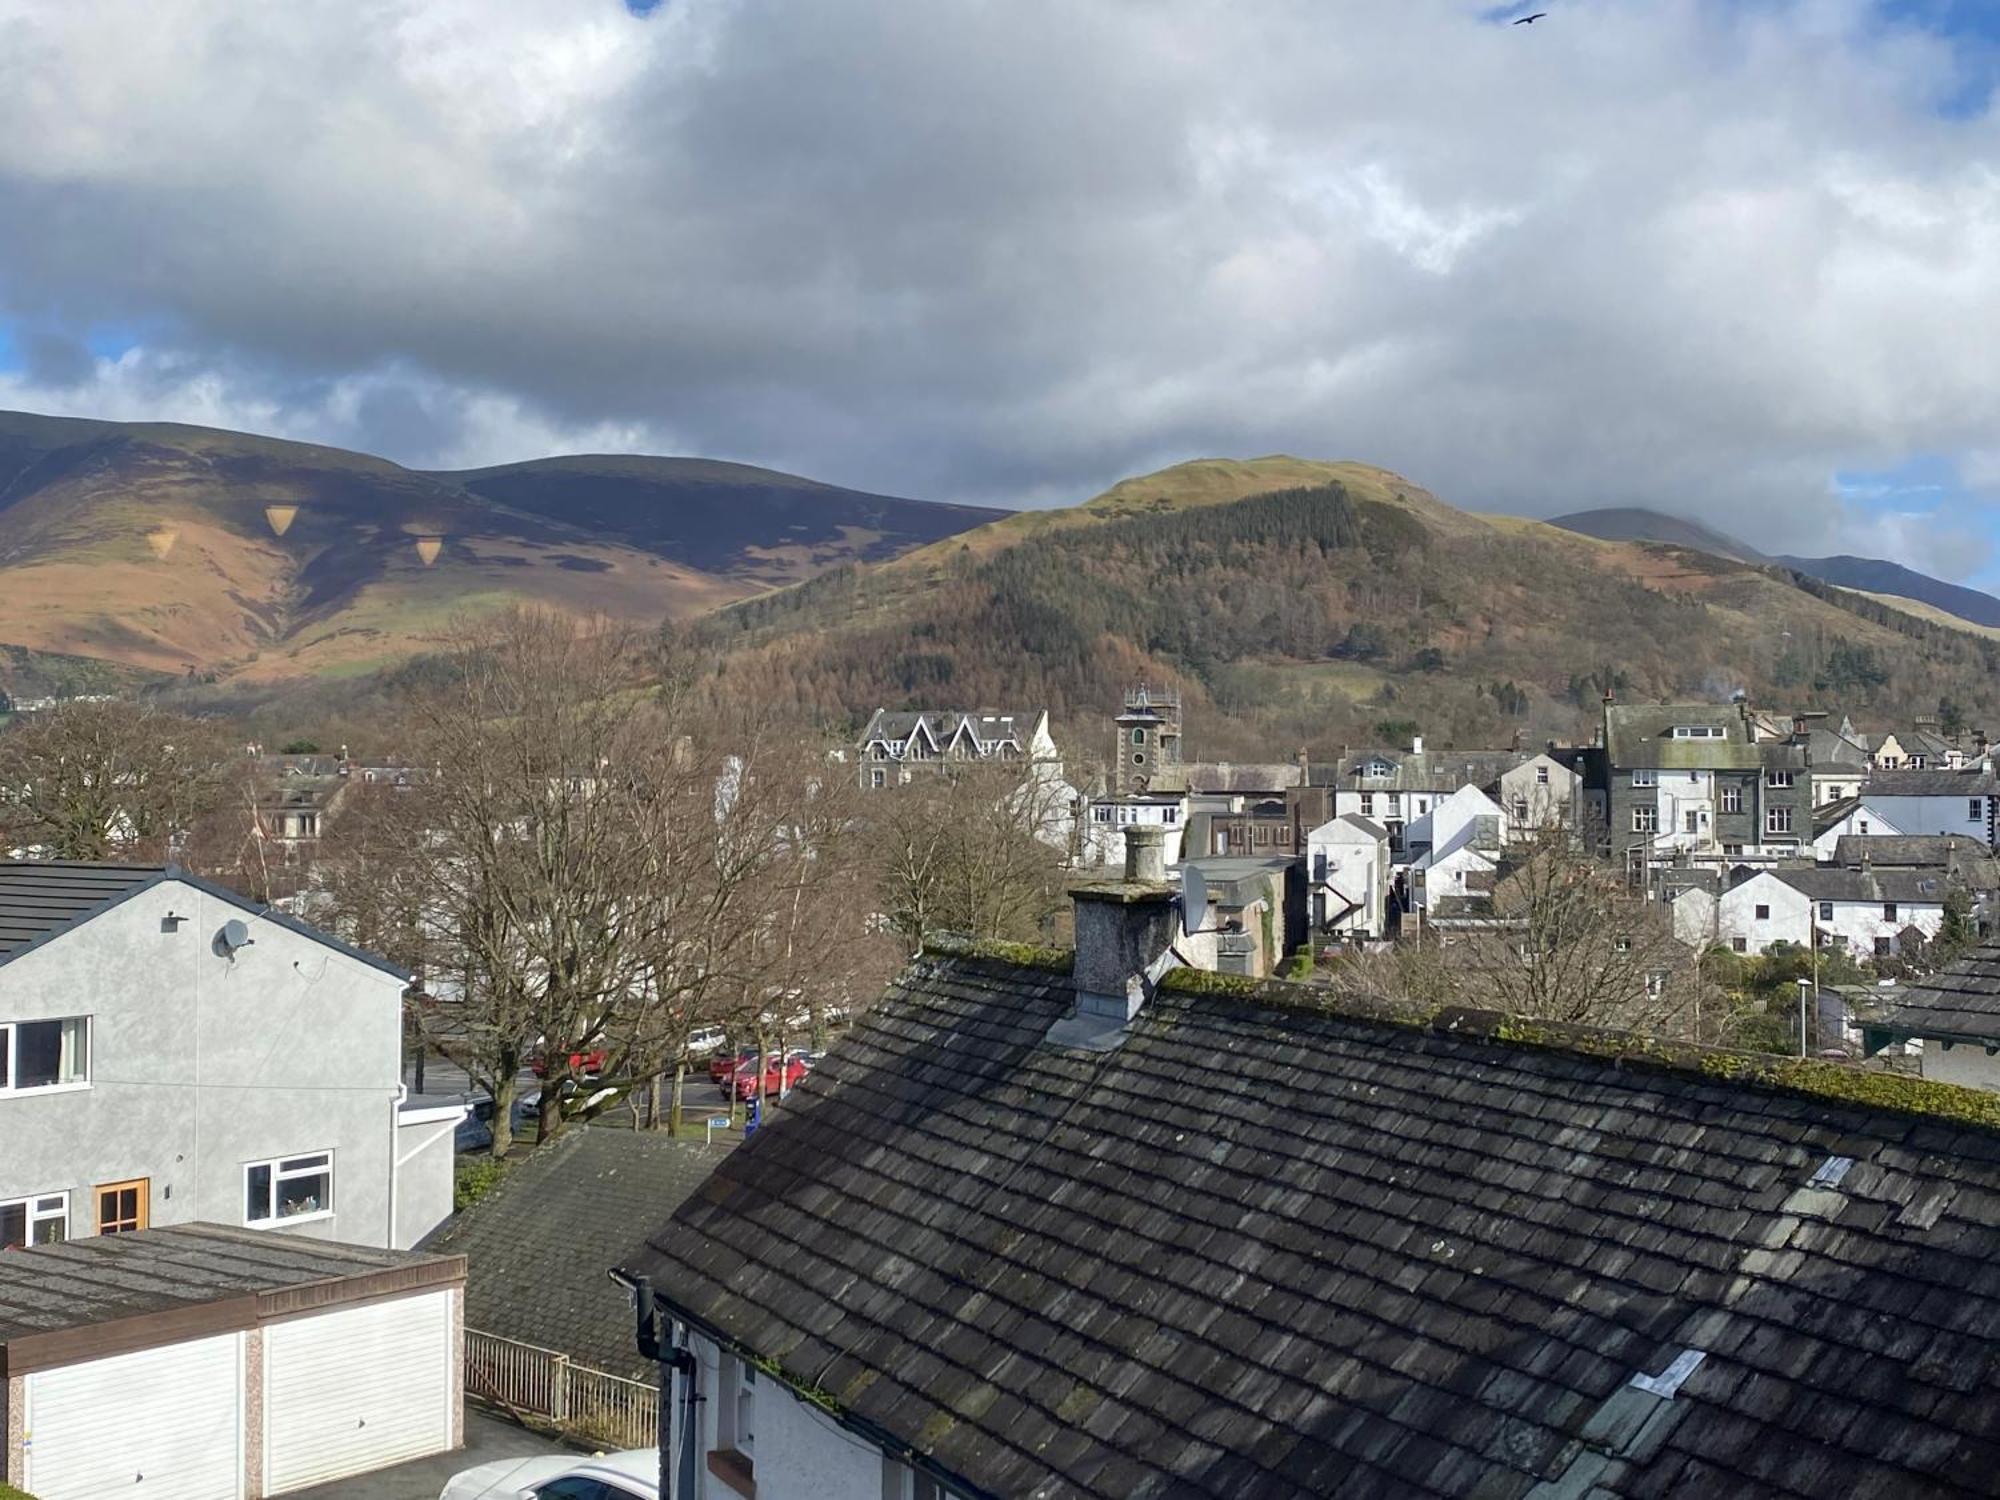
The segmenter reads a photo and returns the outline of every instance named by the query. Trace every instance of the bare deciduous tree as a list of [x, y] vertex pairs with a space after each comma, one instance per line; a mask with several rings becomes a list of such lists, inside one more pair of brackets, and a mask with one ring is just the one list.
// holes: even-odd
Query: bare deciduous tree
[[91, 860], [121, 858], [160, 859], [174, 853], [176, 844], [221, 798], [231, 753], [225, 737], [216, 725], [135, 702], [66, 702], [26, 718], [0, 735], [0, 846], [33, 846], [53, 858]]
[[980, 939], [1047, 940], [1066, 909], [1063, 881], [1068, 790], [1060, 784], [1000, 768], [952, 765], [921, 769], [905, 784], [870, 793], [865, 803], [869, 856], [885, 917], [911, 953], [917, 951], [926, 932], [951, 931]]

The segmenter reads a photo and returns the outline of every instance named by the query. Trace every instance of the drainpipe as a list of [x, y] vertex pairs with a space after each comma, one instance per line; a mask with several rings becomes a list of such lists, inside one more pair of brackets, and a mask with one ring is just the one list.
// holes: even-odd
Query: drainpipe
[[399, 1128], [400, 1110], [407, 1097], [407, 1087], [399, 1079], [390, 1102], [389, 1160], [386, 1249], [398, 1250], [397, 1237], [398, 1222]]

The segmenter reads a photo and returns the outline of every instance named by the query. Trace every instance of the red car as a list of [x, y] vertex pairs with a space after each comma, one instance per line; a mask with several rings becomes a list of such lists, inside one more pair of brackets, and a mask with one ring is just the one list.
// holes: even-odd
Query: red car
[[746, 1068], [754, 1071], [758, 1062], [758, 1053], [754, 1049], [732, 1052], [719, 1049], [710, 1057], [708, 1065], [710, 1080], [726, 1090], [726, 1081], [740, 1070]]
[[[594, 1077], [601, 1074], [608, 1060], [608, 1052], [603, 1048], [571, 1052], [567, 1059], [570, 1072], [573, 1076]], [[538, 1054], [530, 1060], [530, 1068], [536, 1077], [543, 1078], [547, 1076], [549, 1064], [546, 1056]]]
[[798, 1086], [811, 1070], [801, 1055], [793, 1054], [783, 1060], [773, 1057], [760, 1077], [754, 1055], [722, 1085], [739, 1100], [750, 1100], [759, 1094], [778, 1095]]

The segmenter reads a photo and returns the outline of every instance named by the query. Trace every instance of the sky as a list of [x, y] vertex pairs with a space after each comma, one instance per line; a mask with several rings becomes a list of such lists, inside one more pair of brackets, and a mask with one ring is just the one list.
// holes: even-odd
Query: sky
[[419, 467], [460, 467], [576, 450], [730, 457], [885, 493], [1013, 506], [1073, 503], [1127, 475], [1197, 456], [1285, 453], [1378, 462], [1467, 507], [1538, 514], [1644, 504], [1705, 520], [1770, 551], [1885, 555], [1945, 577], [2000, 585], [2000, 0], [1537, 0], [1545, 19], [1458, 0], [813, 0], [366, 0], [248, 7], [239, 0], [0, 0], [0, 407], [234, 427], [363, 449]]

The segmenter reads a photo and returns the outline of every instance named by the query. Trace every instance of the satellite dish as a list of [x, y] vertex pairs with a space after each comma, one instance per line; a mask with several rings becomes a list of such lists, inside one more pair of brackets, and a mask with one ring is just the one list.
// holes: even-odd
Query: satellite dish
[[246, 923], [238, 919], [227, 920], [218, 935], [218, 943], [227, 953], [231, 954], [244, 947], [252, 945], [253, 941]]
[[1207, 893], [1205, 877], [1193, 863], [1183, 863], [1181, 870], [1181, 908], [1183, 932], [1191, 935], [1199, 931], [1207, 910]]

